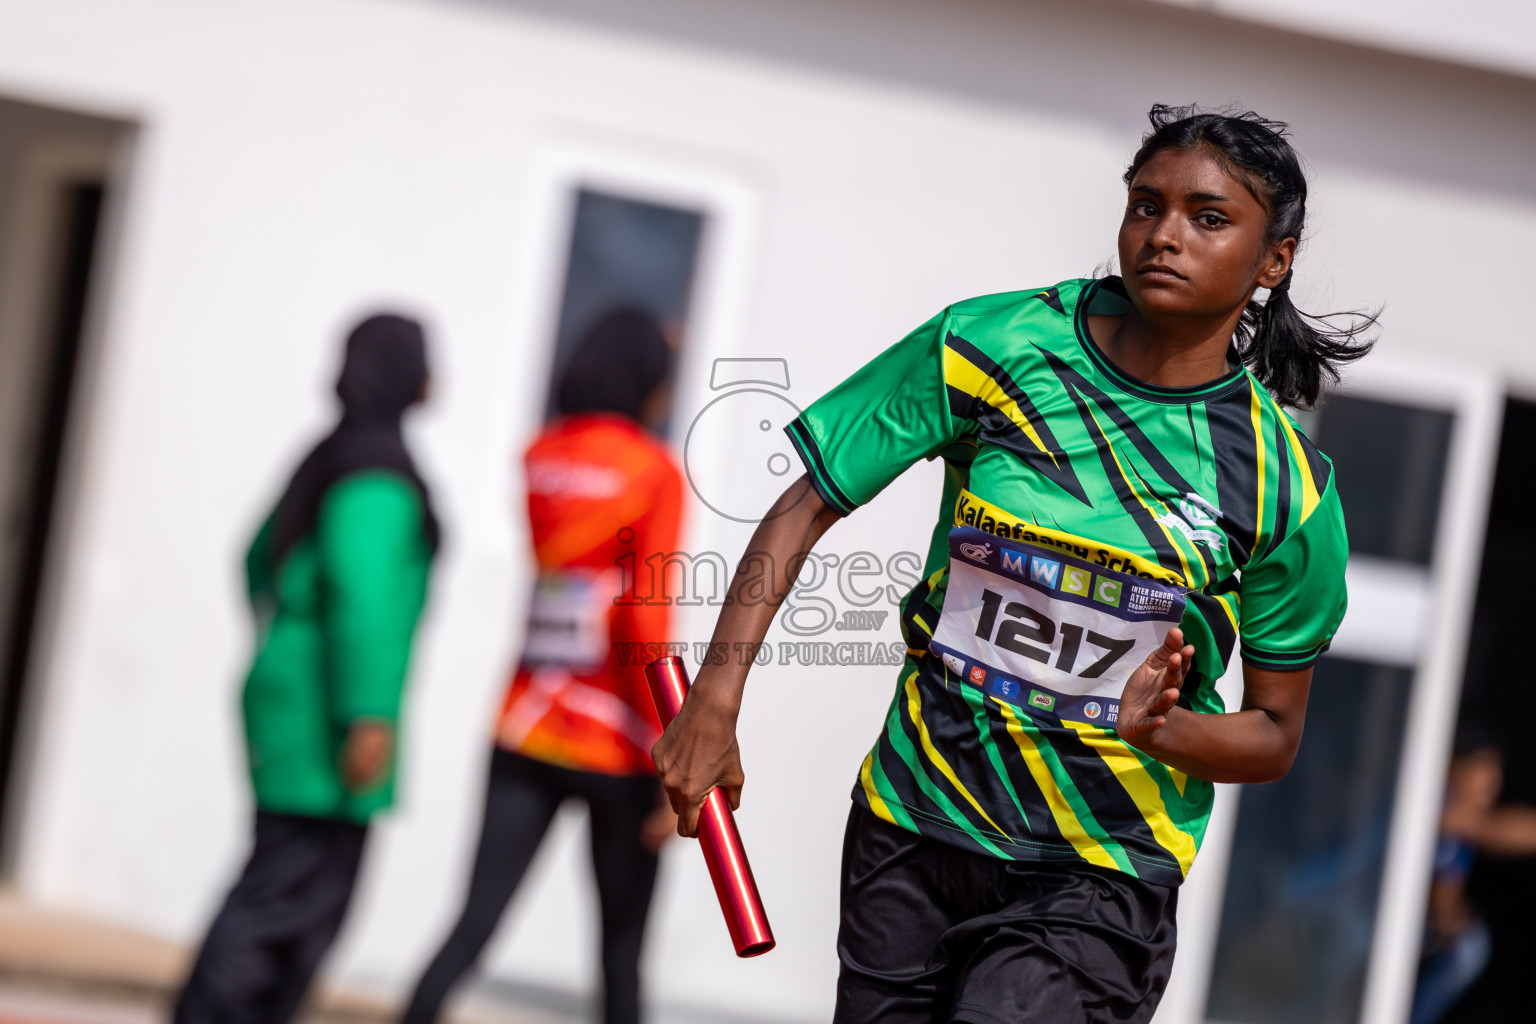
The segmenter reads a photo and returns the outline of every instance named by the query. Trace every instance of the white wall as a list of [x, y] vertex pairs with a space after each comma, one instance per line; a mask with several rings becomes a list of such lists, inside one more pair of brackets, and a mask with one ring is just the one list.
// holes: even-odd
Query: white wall
[[1522, 0], [1290, 0], [1282, 5], [1269, 0], [1160, 0], [1182, 6], [1201, 8], [1292, 29], [1438, 58], [1526, 74], [1536, 73], [1536, 8]]
[[[347, 978], [398, 994], [451, 920], [475, 827], [486, 732], [513, 651], [525, 560], [509, 464], [532, 430], [545, 344], [537, 309], [548, 256], [535, 244], [540, 161], [570, 148], [718, 182], [759, 211], [747, 292], [725, 301], [715, 336], [721, 351], [787, 357], [801, 405], [949, 300], [1083, 274], [1112, 255], [1120, 177], [1150, 100], [1233, 97], [1293, 121], [1316, 173], [1316, 206], [1295, 290], [1304, 307], [1388, 304], [1387, 353], [1483, 363], [1536, 384], [1529, 327], [1512, 316], [1484, 324], [1489, 297], [1523, 295], [1525, 242], [1536, 227], [1534, 84], [1297, 37], [1134, 1], [1032, 6], [988, 0], [906, 5], [896, 20], [868, 0], [730, 6], [731, 23], [693, 0], [659, 0], [648, 8], [571, 0], [571, 21], [516, 3], [477, 6], [392, 0], [0, 1], [0, 91], [125, 116], [142, 125], [123, 213], [54, 650], [39, 684], [41, 722], [18, 878], [28, 896], [193, 940], [242, 856], [248, 810], [234, 701], [250, 643], [236, 570], [243, 542], [306, 444], [325, 426], [339, 337], [359, 314], [383, 302], [423, 315], [435, 346], [435, 403], [414, 428], [450, 530], [412, 683], [403, 810], [377, 831], [361, 898], [333, 968]], [[749, 780], [742, 821], [781, 944], [768, 958], [734, 961], [695, 852], [679, 843], [668, 856], [651, 954], [658, 1000], [766, 1018], [826, 1019], [835, 970], [836, 860], [853, 774], [880, 721], [892, 683], [889, 669], [775, 669], [754, 675], [741, 737]], [[490, 960], [498, 975], [556, 987], [591, 985], [591, 899], [567, 834], [547, 850]], [[828, 551], [921, 549], [936, 501], [932, 467], [921, 467], [827, 538]], [[738, 549], [745, 533], [691, 508], [698, 543]], [[698, 409], [708, 396], [695, 387], [679, 404]]]

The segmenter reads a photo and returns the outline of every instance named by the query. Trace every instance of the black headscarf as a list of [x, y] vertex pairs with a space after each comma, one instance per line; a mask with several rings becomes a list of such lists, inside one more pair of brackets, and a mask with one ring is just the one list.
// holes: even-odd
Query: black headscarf
[[434, 552], [439, 542], [439, 526], [432, 509], [429, 493], [406, 448], [402, 431], [402, 415], [420, 395], [427, 376], [425, 335], [419, 322], [388, 314], [372, 316], [360, 323], [347, 339], [344, 363], [336, 388], [344, 411], [337, 427], [313, 449], [297, 469], [276, 509], [270, 552], [271, 565], [278, 567], [295, 546], [315, 529], [325, 494], [340, 479], [363, 470], [382, 469], [401, 473], [415, 484], [423, 500], [423, 530]]
[[655, 319], [639, 309], [619, 308], [604, 315], [581, 341], [566, 367], [556, 394], [558, 412], [567, 415], [601, 412], [616, 412], [638, 421], [645, 401], [671, 372], [674, 354]]

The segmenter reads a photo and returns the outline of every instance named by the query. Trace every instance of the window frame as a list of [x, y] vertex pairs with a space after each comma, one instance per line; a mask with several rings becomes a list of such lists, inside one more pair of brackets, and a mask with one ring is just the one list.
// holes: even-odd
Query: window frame
[[[1338, 389], [1340, 394], [1449, 412], [1453, 419], [1432, 558], [1428, 569], [1387, 559], [1352, 558], [1349, 570], [1350, 609], [1333, 647], [1341, 655], [1415, 668], [1393, 795], [1393, 809], [1360, 1017], [1361, 1024], [1401, 1024], [1410, 1011], [1445, 773], [1453, 739], [1504, 404], [1504, 390], [1490, 368], [1451, 368], [1378, 352], [1351, 369]], [[1218, 786], [1202, 850], [1181, 895], [1179, 911], [1180, 953], [1177, 966], [1155, 1020], [1159, 1024], [1204, 1022], [1242, 786]], [[1389, 630], [1368, 628], [1373, 595], [1386, 595], [1410, 568], [1423, 592], [1417, 597], [1426, 621], [1435, 620], [1413, 658], [1389, 649], [1395, 638]], [[1242, 690], [1241, 666], [1236, 658], [1217, 686], [1230, 708], [1237, 706]]]

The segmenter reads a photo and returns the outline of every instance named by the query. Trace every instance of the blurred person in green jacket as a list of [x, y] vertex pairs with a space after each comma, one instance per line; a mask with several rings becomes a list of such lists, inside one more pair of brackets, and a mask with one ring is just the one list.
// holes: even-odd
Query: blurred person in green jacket
[[257, 627], [256, 653], [243, 690], [242, 706], [256, 809], [253, 852], [211, 926], [173, 1013], [176, 1024], [283, 1024], [294, 1016], [319, 963], [339, 929], [351, 896], [371, 816], [393, 804], [399, 714], [415, 628], [424, 604], [430, 563], [438, 545], [438, 528], [425, 486], [405, 446], [401, 424], [405, 410], [424, 399], [428, 374], [423, 330], [415, 321], [383, 314], [363, 321], [349, 337], [337, 391], [344, 411], [338, 426], [304, 460], [251, 546], [245, 567]]

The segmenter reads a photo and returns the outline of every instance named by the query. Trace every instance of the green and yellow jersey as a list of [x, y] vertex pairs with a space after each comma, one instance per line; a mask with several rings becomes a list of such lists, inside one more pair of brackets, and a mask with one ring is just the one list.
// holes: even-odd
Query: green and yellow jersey
[[[877, 816], [915, 832], [1005, 859], [1083, 861], [1164, 885], [1182, 882], [1200, 844], [1212, 804], [1213, 785], [1169, 768], [1120, 740], [1112, 723], [1115, 703], [1087, 689], [1133, 642], [1105, 636], [1096, 613], [1155, 621], [1158, 609], [1179, 622], [1196, 655], [1179, 703], [1195, 713], [1223, 712], [1215, 684], [1238, 646], [1246, 664], [1283, 671], [1308, 667], [1327, 646], [1344, 613], [1347, 540], [1330, 465], [1252, 374], [1237, 364], [1220, 379], [1193, 388], [1165, 388], [1132, 379], [1108, 362], [1089, 336], [1086, 316], [1122, 314], [1129, 306], [1121, 282], [1114, 277], [972, 299], [945, 309], [809, 407], [787, 430], [823, 500], [844, 515], [863, 505], [918, 459], [944, 459], [945, 482], [923, 579], [902, 601], [902, 626], [909, 650], [881, 736], [860, 770], [853, 797]], [[1137, 650], [1119, 662], [1124, 674], [1145, 656]], [[1009, 565], [1018, 587], [1009, 599]]]

